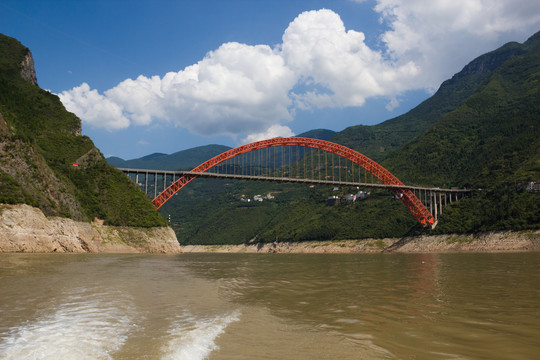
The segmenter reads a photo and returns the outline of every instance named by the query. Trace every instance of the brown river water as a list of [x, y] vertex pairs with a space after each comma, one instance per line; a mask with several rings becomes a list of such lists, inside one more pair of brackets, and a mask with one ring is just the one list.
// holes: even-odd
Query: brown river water
[[506, 253], [501, 254], [187, 254], [170, 256], [148, 255], [58, 254], [0, 254], [0, 359], [540, 359], [540, 253]]

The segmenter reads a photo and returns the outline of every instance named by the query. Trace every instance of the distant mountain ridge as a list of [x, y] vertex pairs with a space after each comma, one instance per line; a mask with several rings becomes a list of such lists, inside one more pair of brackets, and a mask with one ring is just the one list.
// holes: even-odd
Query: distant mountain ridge
[[513, 54], [495, 68], [476, 90], [459, 107], [443, 116], [436, 124], [384, 160], [383, 165], [391, 169], [402, 181], [447, 186], [465, 186], [483, 190], [476, 191], [474, 196], [466, 198], [445, 210], [435, 232], [458, 233], [477, 232], [497, 230], [527, 230], [540, 228], [540, 191], [526, 190], [520, 184], [540, 183], [540, 36], [538, 32], [522, 44], [513, 43], [505, 45], [500, 49], [509, 50]]
[[155, 153], [136, 159], [126, 160], [116, 157], [111, 157], [107, 158], [108, 163], [119, 168], [134, 168], [145, 169], [168, 170], [189, 170], [209, 159], [231, 148], [223, 145], [218, 145], [212, 144], [188, 149], [176, 152], [172, 154]]
[[[231, 149], [230, 147], [222, 145], [217, 145], [214, 144], [196, 147], [176, 152], [172, 154], [154, 153], [137, 159], [125, 160], [118, 157], [111, 157], [107, 158], [108, 163], [119, 168], [130, 168], [166, 170], [190, 170], [213, 157]], [[296, 136], [325, 140], [329, 140], [337, 133], [327, 129], [314, 129]]]
[[[337, 132], [325, 129], [317, 129], [308, 131], [296, 136], [309, 137], [332, 141], [354, 149], [376, 161], [381, 161], [395, 151], [413, 139], [426, 131], [446, 114], [457, 108], [483, 84], [491, 73], [511, 58], [524, 54], [528, 47], [539, 41], [540, 35], [536, 33], [522, 45], [516, 42], [510, 42], [495, 50], [480, 56], [473, 60], [451, 78], [443, 82], [435, 94], [408, 112], [404, 114], [375, 125], [356, 125]], [[208, 145], [185, 150], [169, 155], [159, 153], [148, 155], [138, 159], [126, 160], [114, 157], [106, 159], [110, 164], [119, 167], [144, 168], [155, 169], [160, 168], [169, 170], [193, 167], [210, 158], [230, 148], [225, 147], [212, 149], [211, 147], [221, 145]], [[203, 154], [209, 155], [206, 159], [198, 154], [199, 150]], [[198, 161], [189, 162], [188, 156], [192, 157]]]
[[296, 135], [298, 137], [302, 137], [315, 139], [324, 140], [331, 140], [337, 133], [334, 131], [326, 129], [315, 129]]

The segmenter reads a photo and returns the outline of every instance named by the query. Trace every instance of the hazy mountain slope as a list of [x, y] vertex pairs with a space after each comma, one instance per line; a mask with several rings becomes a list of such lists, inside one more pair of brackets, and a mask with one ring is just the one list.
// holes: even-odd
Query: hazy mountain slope
[[333, 138], [336, 134], [334, 131], [326, 129], [315, 129], [297, 135], [295, 136], [324, 140], [329, 140]]

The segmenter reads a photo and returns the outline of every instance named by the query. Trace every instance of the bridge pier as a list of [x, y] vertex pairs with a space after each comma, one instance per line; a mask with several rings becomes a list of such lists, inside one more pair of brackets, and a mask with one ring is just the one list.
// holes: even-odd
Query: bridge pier
[[145, 177], [145, 193], [148, 194], [148, 171], [144, 174], [146, 174]]
[[435, 213], [433, 211], [433, 191], [430, 190], [429, 193], [429, 210], [431, 214]]
[[154, 174], [154, 199], [157, 195], [157, 174]]
[[140, 169], [120, 169], [132, 180], [150, 197], [155, 197], [162, 191], [184, 174], [184, 172], [167, 171]]
[[437, 221], [438, 217], [438, 210], [437, 193], [435, 192], [433, 193], [434, 197], [434, 209], [435, 209], [434, 217]]

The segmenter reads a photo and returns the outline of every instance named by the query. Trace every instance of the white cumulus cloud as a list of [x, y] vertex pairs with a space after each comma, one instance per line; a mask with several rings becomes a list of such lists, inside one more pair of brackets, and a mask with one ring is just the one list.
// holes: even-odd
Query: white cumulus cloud
[[384, 97], [388, 99], [387, 108], [391, 112], [398, 104], [398, 99], [404, 91], [416, 89], [434, 89], [475, 57], [511, 40], [522, 40], [536, 31], [540, 23], [540, 2], [525, 0], [378, 0], [373, 10], [386, 31], [381, 33], [381, 49], [372, 49], [366, 43], [364, 33], [346, 27], [338, 14], [327, 9], [309, 11], [299, 14], [284, 31], [281, 43], [273, 47], [266, 45], [251, 45], [229, 42], [210, 52], [197, 63], [164, 75], [124, 80], [115, 87], [100, 93], [85, 83], [59, 95], [66, 108], [76, 114], [88, 125], [113, 130], [162, 122], [188, 129], [192, 133], [202, 135], [228, 135], [250, 141], [271, 137], [293, 135], [287, 124], [292, 121], [297, 110], [358, 106], [362, 106], [369, 97]]
[[295, 75], [285, 64], [282, 57], [267, 45], [250, 46], [238, 43], [226, 43], [216, 50], [208, 53], [199, 63], [177, 73], [169, 73], [161, 80], [167, 119], [198, 134], [207, 135], [228, 134], [232, 135], [262, 131], [269, 126], [284, 120], [292, 120], [288, 109], [292, 103], [287, 93], [296, 81]]
[[244, 144], [257, 141], [279, 137], [290, 137], [295, 135], [289, 127], [276, 124], [271, 126], [263, 132], [250, 134], [241, 142]]
[[132, 119], [135, 125], [149, 125], [154, 118], [164, 118], [165, 114], [162, 108], [164, 95], [161, 90], [161, 80], [158, 75], [150, 78], [141, 75], [136, 80], [128, 79], [123, 81], [113, 88], [106, 91], [105, 94], [106, 98], [122, 107], [123, 111]]
[[391, 28], [381, 36], [386, 46], [386, 51], [396, 64], [406, 64], [412, 60], [420, 70], [417, 77], [409, 84], [409, 88], [437, 88], [441, 82], [450, 77], [474, 58], [499, 46], [508, 41], [522, 41], [540, 29], [540, 2], [525, 0], [409, 0], [405, 1], [395, 0], [378, 0], [374, 9], [381, 15], [381, 20]]
[[267, 45], [252, 46], [236, 43], [226, 43], [214, 51], [208, 53], [201, 61], [178, 72], [167, 73], [163, 78], [156, 76], [149, 78], [141, 75], [136, 79], [128, 79], [101, 94], [96, 90], [91, 90], [86, 83], [71, 90], [63, 92], [59, 95], [66, 108], [79, 116], [84, 122], [96, 127], [104, 127], [108, 129], [120, 129], [131, 125], [148, 125], [153, 121], [164, 121], [188, 129], [193, 133], [207, 136], [223, 134], [233, 135], [260, 132], [275, 124], [292, 119], [289, 110], [292, 102], [287, 94], [297, 80], [292, 70], [285, 66], [283, 58]]
[[363, 33], [352, 30], [347, 31], [339, 15], [330, 10], [323, 9], [318, 11], [311, 11], [300, 14], [289, 26], [283, 36], [282, 53], [288, 65], [299, 77], [299, 81], [307, 90], [292, 94], [299, 108], [314, 107], [320, 108], [329, 107], [362, 106], [367, 97], [394, 94], [407, 88], [407, 83], [417, 75], [418, 69], [412, 61], [399, 65], [384, 59], [381, 53], [371, 49], [364, 43], [365, 37]]
[[123, 110], [121, 106], [112, 100], [103, 95], [99, 94], [97, 90], [91, 90], [87, 83], [84, 83], [68, 91], [65, 91], [58, 95], [60, 99], [68, 111], [73, 112], [85, 122], [96, 127], [102, 127], [111, 130], [115, 130], [125, 128], [130, 125], [130, 120], [123, 114]]

